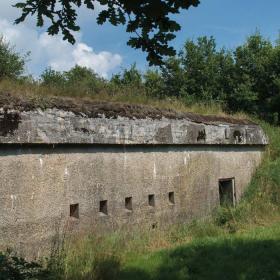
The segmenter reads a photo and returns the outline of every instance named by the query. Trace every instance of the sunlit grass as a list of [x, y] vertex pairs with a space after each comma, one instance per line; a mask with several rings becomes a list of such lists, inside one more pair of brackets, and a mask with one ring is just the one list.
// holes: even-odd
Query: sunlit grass
[[[0, 93], [9, 93], [19, 98], [31, 100], [35, 105], [42, 106], [47, 105], [49, 101], [52, 97], [69, 98], [77, 99], [81, 102], [115, 102], [127, 104], [135, 104], [146, 105], [151, 107], [155, 107], [160, 109], [173, 110], [180, 112], [189, 112], [207, 115], [229, 116], [229, 114], [224, 111], [222, 104], [217, 102], [207, 103], [198, 102], [190, 103], [181, 98], [169, 97], [160, 98], [155, 96], [151, 96], [145, 89], [131, 86], [117, 87], [110, 85], [103, 84], [105, 85], [97, 91], [90, 91], [86, 88], [78, 87], [79, 88], [71, 87], [64, 88], [54, 87], [50, 87], [44, 86], [37, 82], [16, 81], [6, 80], [0, 80]], [[238, 119], [247, 118], [246, 114], [240, 113], [236, 113], [230, 116]]]
[[194, 239], [192, 242], [169, 249], [156, 252], [133, 258], [128, 260], [118, 275], [119, 279], [131, 279], [135, 280], [140, 279], [172, 279], [176, 280], [191, 279], [272, 279], [279, 279], [280, 275], [280, 241], [279, 237], [280, 233], [280, 224], [278, 223], [269, 227], [260, 227], [254, 228], [245, 232], [215, 237], [206, 237]]

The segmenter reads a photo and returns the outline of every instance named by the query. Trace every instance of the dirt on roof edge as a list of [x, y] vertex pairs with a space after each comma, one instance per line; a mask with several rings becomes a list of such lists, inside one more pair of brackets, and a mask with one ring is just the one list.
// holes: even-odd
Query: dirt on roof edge
[[102, 116], [109, 118], [126, 117], [130, 119], [143, 119], [147, 118], [156, 119], [166, 118], [171, 119], [186, 119], [197, 123], [214, 124], [223, 123], [245, 125], [256, 125], [256, 123], [246, 119], [238, 119], [226, 116], [204, 115], [187, 112], [180, 112], [170, 109], [161, 109], [147, 105], [131, 104], [103, 101], [97, 101], [81, 98], [80, 99], [68, 97], [40, 97], [40, 98], [32, 96], [19, 96], [6, 92], [0, 92], [0, 107], [6, 109], [12, 109], [20, 111], [31, 111], [39, 108], [43, 110], [48, 109], [55, 108], [66, 111], [70, 111], [78, 115], [83, 114], [91, 118], [99, 118]]

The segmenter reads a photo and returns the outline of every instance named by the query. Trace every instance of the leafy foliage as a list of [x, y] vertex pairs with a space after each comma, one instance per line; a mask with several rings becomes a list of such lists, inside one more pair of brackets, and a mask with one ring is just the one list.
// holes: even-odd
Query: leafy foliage
[[258, 32], [247, 38], [246, 42], [232, 51], [224, 49], [217, 50], [214, 37], [199, 37], [197, 41], [189, 40], [185, 43], [184, 47], [179, 56], [171, 58], [167, 61], [162, 72], [162, 76], [164, 83], [164, 91], [166, 95], [174, 96], [182, 98], [189, 102], [196, 102], [200, 101], [209, 102], [218, 102], [224, 105], [225, 109], [232, 112], [241, 111], [248, 112], [251, 114], [256, 114], [274, 123], [279, 123], [280, 107], [280, 84], [279, 80], [280, 74], [280, 47], [279, 42], [273, 44], [268, 40], [264, 39]]
[[179, 54], [166, 60], [164, 68], [150, 68], [143, 73], [137, 69], [136, 64], [112, 76], [110, 80], [99, 77], [93, 70], [77, 65], [68, 71], [61, 72], [48, 68], [42, 73], [39, 83], [32, 81], [32, 77], [22, 77], [25, 60], [12, 50], [7, 43], [0, 44], [0, 61], [4, 61], [0, 65], [0, 79], [5, 77], [16, 78], [26, 83], [36, 83], [48, 89], [52, 92], [58, 92], [63, 95], [101, 97], [105, 95], [110, 98], [122, 95], [117, 101], [132, 102], [141, 100], [145, 103], [151, 102], [151, 98], [158, 101], [161, 99], [177, 101], [190, 107], [200, 104], [208, 106], [218, 106], [228, 113], [243, 112], [255, 115], [275, 124], [280, 124], [280, 40], [274, 43], [262, 37], [260, 33], [256, 33], [248, 37], [245, 43], [232, 50], [217, 48], [214, 37], [200, 37], [195, 40], [187, 40]]
[[66, 79], [63, 73], [54, 70], [50, 68], [47, 68], [41, 75], [41, 81], [43, 85], [47, 86], [64, 87], [66, 83]]
[[84, 5], [89, 9], [94, 10], [97, 5], [101, 5], [102, 9], [97, 18], [97, 24], [103, 24], [108, 21], [114, 26], [121, 25], [126, 25], [126, 32], [133, 33], [137, 36], [130, 37], [128, 44], [132, 47], [147, 52], [147, 59], [151, 65], [159, 65], [163, 63], [163, 56], [171, 56], [175, 54], [174, 48], [169, 46], [169, 42], [175, 38], [175, 32], [180, 30], [180, 25], [175, 21], [170, 18], [170, 15], [177, 14], [183, 9], [188, 9], [192, 6], [196, 6], [201, 2], [198, 0], [155, 0], [151, 1], [147, 0], [61, 0], [50, 0], [46, 1], [36, 0], [26, 0], [17, 4], [14, 6], [22, 10], [22, 15], [14, 22], [19, 23], [24, 21], [28, 15], [32, 16], [36, 14], [37, 20], [37, 26], [42, 27], [47, 17], [51, 22], [47, 32], [51, 35], [58, 34], [60, 30], [63, 35], [63, 39], [68, 41], [73, 44], [75, 40], [73, 33], [81, 28], [77, 24], [77, 9]]
[[5, 253], [0, 253], [0, 280], [32, 280], [47, 279], [46, 276], [48, 275], [47, 271], [42, 268], [42, 266], [37, 263], [33, 262], [28, 262], [22, 258], [18, 257], [10, 252], [9, 251]]
[[22, 74], [24, 70], [25, 60], [26, 58], [21, 56], [16, 52], [12, 48], [9, 43], [5, 42], [5, 41], [0, 35], [0, 80], [4, 78], [17, 78]]
[[111, 78], [111, 83], [112, 83], [118, 86], [123, 86], [132, 85], [137, 87], [141, 87], [142, 85], [142, 76], [141, 72], [137, 70], [136, 65], [137, 64], [133, 64], [130, 68], [131, 69], [124, 69], [123, 72], [115, 75]]
[[89, 93], [97, 93], [106, 85], [106, 81], [98, 76], [93, 70], [83, 67], [77, 65], [68, 71], [62, 72], [56, 71], [50, 68], [48, 68], [42, 73], [41, 77], [41, 84], [48, 87], [57, 88], [67, 89], [72, 88]]
[[148, 69], [144, 74], [143, 76], [144, 80], [144, 84], [148, 95], [159, 98], [164, 96], [164, 82], [162, 76], [160, 72], [156, 70]]

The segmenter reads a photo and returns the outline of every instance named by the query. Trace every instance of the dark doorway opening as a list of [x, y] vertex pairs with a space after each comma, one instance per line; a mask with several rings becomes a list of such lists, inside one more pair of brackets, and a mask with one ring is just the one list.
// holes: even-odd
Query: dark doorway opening
[[79, 218], [79, 204], [71, 204], [70, 207], [70, 217], [73, 217], [77, 219]]
[[149, 206], [155, 207], [155, 195], [154, 194], [150, 194], [148, 197], [148, 202]]
[[132, 197], [126, 197], [125, 200], [125, 208], [130, 211], [132, 211]]
[[235, 206], [236, 202], [235, 183], [234, 178], [230, 178], [228, 179], [220, 179], [219, 182], [219, 191], [220, 205], [229, 207], [230, 206]]
[[175, 199], [174, 192], [169, 192], [168, 195], [169, 203], [171, 204], [175, 204]]
[[99, 207], [99, 211], [101, 214], [108, 215], [108, 205], [107, 200], [102, 200], [104, 201], [100, 201]]

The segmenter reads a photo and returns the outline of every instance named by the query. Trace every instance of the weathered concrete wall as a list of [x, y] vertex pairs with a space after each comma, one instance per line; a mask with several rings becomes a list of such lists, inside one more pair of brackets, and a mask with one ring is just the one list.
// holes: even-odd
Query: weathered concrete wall
[[[154, 146], [125, 147], [117, 146], [83, 147], [63, 146], [61, 147], [6, 148], [1, 150], [0, 177], [0, 242], [3, 249], [7, 244], [32, 257], [39, 257], [58, 241], [58, 234], [84, 229], [96, 231], [117, 229], [123, 226], [130, 226], [136, 224], [151, 227], [155, 224], [159, 226], [187, 221], [210, 213], [219, 203], [218, 179], [235, 177], [237, 198], [239, 198], [250, 179], [253, 172], [261, 160], [262, 149], [251, 147], [234, 147]], [[79, 203], [79, 219], [69, 217], [70, 204]], [[108, 200], [108, 215], [99, 214], [99, 204], [101, 200]], [[133, 210], [129, 211], [125, 209], [125, 197], [132, 197]], [[148, 194], [155, 194], [155, 208], [148, 205]], [[170, 204], [168, 200], [168, 193], [174, 190], [175, 204]]]
[[167, 144], [171, 145], [186, 144], [212, 144], [257, 145], [263, 145], [267, 144], [267, 140], [261, 128], [257, 125], [232, 119], [233, 123], [229, 123], [218, 121], [208, 121], [200, 122], [196, 118], [178, 119], [169, 119], [165, 118], [159, 119], [132, 119], [125, 117], [120, 117], [113, 119], [109, 119], [102, 116], [99, 118], [90, 118], [83, 114], [75, 114], [71, 112], [55, 109], [39, 110], [19, 112], [14, 110], [6, 111], [0, 109], [0, 143], [50, 143], [54, 144], [61, 143], [114, 144]]
[[[253, 173], [260, 162], [262, 153], [267, 140], [261, 128], [253, 123], [238, 120], [197, 116], [191, 114], [178, 118], [138, 119], [124, 116], [111, 118], [103, 116], [93, 117], [80, 113], [55, 109], [20, 111], [0, 108], [0, 249], [9, 246], [33, 258], [41, 257], [43, 253], [50, 251], [65, 233], [87, 230], [106, 232], [124, 227], [137, 225], [152, 227], [184, 222], [209, 214], [219, 203], [219, 179], [234, 177], [237, 201], [240, 198]], [[70, 217], [70, 207], [74, 204], [79, 204], [79, 218]], [[100, 201], [108, 200], [108, 215], [100, 213]], [[125, 209], [125, 201], [126, 197], [132, 197], [132, 211]], [[155, 206], [148, 206], [148, 195], [154, 195]], [[168, 196], [169, 192], [174, 192], [174, 203], [170, 203]]]

